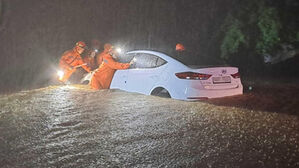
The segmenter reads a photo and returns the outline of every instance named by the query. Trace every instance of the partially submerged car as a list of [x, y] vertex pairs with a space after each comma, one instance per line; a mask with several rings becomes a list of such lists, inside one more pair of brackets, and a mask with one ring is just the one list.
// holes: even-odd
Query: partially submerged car
[[183, 100], [192, 100], [223, 97], [228, 96], [239, 95], [243, 93], [243, 88], [238, 70], [236, 67], [208, 67], [206, 68], [190, 67], [163, 53], [155, 51], [145, 50], [137, 50], [128, 52], [120, 58], [119, 62], [128, 62], [134, 58], [135, 62], [129, 69], [123, 70], [117, 70], [114, 75], [110, 88], [113, 89], [118, 89], [130, 92], [135, 92], [150, 95], [154, 95]]

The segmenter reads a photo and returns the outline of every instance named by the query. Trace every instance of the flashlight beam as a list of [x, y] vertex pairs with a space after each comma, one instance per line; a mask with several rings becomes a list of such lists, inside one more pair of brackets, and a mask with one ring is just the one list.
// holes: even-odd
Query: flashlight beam
[[116, 50], [118, 53], [122, 53], [122, 49], [121, 48], [117, 48]]

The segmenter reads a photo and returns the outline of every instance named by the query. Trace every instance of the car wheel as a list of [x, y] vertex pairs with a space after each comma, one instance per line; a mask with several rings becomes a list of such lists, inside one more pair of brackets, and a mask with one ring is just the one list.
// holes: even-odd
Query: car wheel
[[167, 98], [171, 98], [170, 94], [169, 93], [165, 88], [159, 87], [157, 88], [156, 88], [152, 91], [151, 95], [156, 96]]

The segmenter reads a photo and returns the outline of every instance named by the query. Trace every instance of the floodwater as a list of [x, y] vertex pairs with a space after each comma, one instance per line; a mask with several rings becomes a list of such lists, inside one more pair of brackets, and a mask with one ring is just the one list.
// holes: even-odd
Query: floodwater
[[254, 167], [299, 167], [299, 120], [298, 116], [261, 111], [256, 111], [233, 107], [218, 106], [204, 102], [188, 102], [143, 95], [115, 90], [94, 91], [82, 86], [70, 85], [72, 86], [55, 86], [12, 94], [0, 96], [0, 167], [106, 167]]

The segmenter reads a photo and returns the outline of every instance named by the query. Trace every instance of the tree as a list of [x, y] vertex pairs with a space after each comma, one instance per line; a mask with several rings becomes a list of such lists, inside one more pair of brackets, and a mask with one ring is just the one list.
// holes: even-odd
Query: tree
[[[266, 4], [266, 0], [259, 1], [257, 0], [253, 0], [251, 1], [247, 1], [237, 2], [236, 8], [231, 11], [227, 16], [222, 26], [222, 31], [223, 35], [221, 40], [222, 42], [220, 46], [221, 54], [221, 58], [227, 60], [233, 56], [237, 54], [241, 57], [245, 58], [249, 55], [256, 58], [250, 60], [257, 61], [261, 61], [255, 56], [271, 52], [277, 45], [280, 41], [281, 22], [279, 17], [277, 9]], [[248, 51], [245, 55], [238, 54], [242, 46]]]
[[277, 10], [274, 8], [269, 7], [265, 7], [260, 9], [260, 16], [258, 17], [257, 24], [261, 33], [259, 38], [257, 40], [256, 48], [258, 53], [261, 54], [265, 54], [271, 52], [271, 51], [280, 41], [279, 32], [281, 28], [281, 25], [278, 17]]
[[228, 59], [231, 54], [237, 53], [239, 48], [242, 43], [245, 43], [245, 36], [242, 31], [241, 28], [241, 24], [239, 20], [231, 16], [228, 16], [226, 19], [225, 24], [223, 27], [223, 28], [225, 32], [224, 36], [223, 41], [220, 47], [221, 47], [221, 58], [226, 59]]

